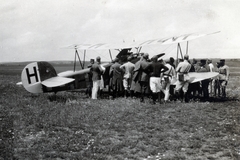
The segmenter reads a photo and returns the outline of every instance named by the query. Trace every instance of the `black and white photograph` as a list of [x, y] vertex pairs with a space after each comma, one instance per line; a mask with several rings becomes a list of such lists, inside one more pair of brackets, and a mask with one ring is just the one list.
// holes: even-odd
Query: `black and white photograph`
[[240, 16], [240, 1], [234, 0], [81, 0], [0, 0], [0, 133], [0, 160], [16, 160], [34, 159], [59, 160], [63, 159], [96, 160], [235, 160], [240, 159]]

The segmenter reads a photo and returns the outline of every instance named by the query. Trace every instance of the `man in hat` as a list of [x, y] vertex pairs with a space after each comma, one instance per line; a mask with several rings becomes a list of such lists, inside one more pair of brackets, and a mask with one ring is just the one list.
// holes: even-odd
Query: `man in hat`
[[101, 58], [98, 56], [96, 59], [96, 61], [92, 66], [90, 70], [92, 73], [93, 88], [92, 89], [92, 99], [97, 99], [97, 95], [99, 94], [101, 82], [101, 75], [103, 74], [104, 70], [101, 66], [100, 63], [101, 65]]
[[188, 99], [187, 90], [188, 92], [189, 80], [190, 78], [188, 74], [191, 67], [191, 64], [187, 61], [189, 60], [189, 56], [187, 55], [188, 54], [184, 55], [184, 60], [178, 64], [178, 65], [176, 69], [177, 75], [177, 80], [175, 89], [175, 93], [178, 97], [180, 94], [181, 88], [183, 92], [183, 95], [182, 100], [184, 100], [186, 102], [190, 101]]
[[119, 94], [120, 95], [123, 89], [122, 83], [123, 79], [123, 72], [120, 67], [121, 65], [118, 58], [117, 57], [114, 61], [114, 64], [110, 67], [110, 71], [109, 72], [110, 78], [112, 78], [111, 83], [111, 87], [113, 91], [112, 96], [114, 97], [112, 98], [116, 98]]
[[[208, 88], [210, 80], [211, 79], [204, 79], [206, 80], [202, 80], [201, 83], [201, 90], [203, 94], [204, 101], [209, 99], [209, 93]], [[206, 59], [201, 59], [200, 62], [200, 68], [196, 71], [199, 72], [210, 72], [210, 68], [206, 62]]]
[[131, 62], [132, 58], [130, 55], [127, 59], [127, 62], [120, 66], [120, 67], [123, 71], [124, 72], [123, 79], [124, 95], [126, 99], [128, 92], [130, 92], [130, 95], [132, 98], [133, 94], [133, 90], [130, 91], [131, 84], [132, 80], [132, 77], [133, 71], [135, 67], [135, 65]]
[[230, 73], [229, 68], [225, 63], [225, 59], [221, 59], [219, 65], [220, 65], [219, 70], [219, 81], [222, 93], [222, 97], [225, 98], [226, 98], [226, 87], [228, 82], [229, 76]]

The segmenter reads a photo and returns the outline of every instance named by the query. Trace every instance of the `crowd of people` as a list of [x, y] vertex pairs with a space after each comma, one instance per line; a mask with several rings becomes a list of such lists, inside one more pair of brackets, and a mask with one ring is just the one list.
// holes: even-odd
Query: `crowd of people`
[[[113, 62], [110, 68], [106, 68], [101, 65], [101, 58], [98, 56], [95, 63], [92, 58], [89, 65], [90, 71], [88, 75], [89, 79], [89, 84], [87, 90], [87, 94], [93, 99], [99, 98], [102, 94], [104, 88], [107, 88], [107, 94], [112, 99], [122, 96], [126, 97], [136, 97], [140, 99], [140, 102], [144, 102], [146, 97], [151, 98], [153, 104], [172, 101], [179, 100], [183, 102], [188, 102], [192, 99], [194, 100], [199, 99], [207, 101], [209, 99], [210, 95], [218, 97], [226, 98], [226, 88], [229, 77], [229, 67], [225, 64], [225, 60], [222, 59], [214, 65], [210, 59], [202, 59], [199, 61], [195, 59], [189, 60], [188, 54], [184, 55], [183, 59], [179, 59], [177, 67], [174, 65], [175, 61], [172, 57], [165, 61], [157, 56], [155, 56], [150, 59], [148, 53], [143, 53], [140, 58], [135, 64], [131, 62], [133, 57], [129, 56], [123, 61], [117, 58]], [[191, 83], [190, 82], [189, 72], [218, 72], [219, 75], [210, 79], [205, 79], [199, 82]]]

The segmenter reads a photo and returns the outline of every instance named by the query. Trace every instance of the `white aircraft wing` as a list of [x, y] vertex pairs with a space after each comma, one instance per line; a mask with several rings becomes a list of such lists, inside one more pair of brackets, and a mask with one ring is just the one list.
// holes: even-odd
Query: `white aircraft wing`
[[56, 76], [58, 77], [53, 77], [49, 79], [47, 79], [41, 82], [42, 84], [43, 85], [47, 87], [58, 87], [72, 82], [76, 79], [62, 77]]
[[104, 50], [115, 49], [119, 49], [128, 48], [139, 47], [148, 45], [152, 45], [156, 44], [163, 45], [167, 44], [178, 43], [196, 39], [202, 37], [213, 34], [219, 33], [220, 31], [217, 32], [201, 34], [199, 33], [194, 33], [182, 35], [174, 37], [170, 37], [157, 39], [148, 40], [137, 42], [127, 43], [115, 44], [105, 43], [87, 44], [77, 44], [68, 46], [65, 48], [74, 48], [82, 50], [99, 50], [106, 49]]
[[157, 44], [163, 45], [168, 44], [178, 43], [187, 41], [196, 39], [202, 37], [213, 34], [219, 33], [219, 31], [217, 32], [209, 33], [205, 34], [195, 33], [187, 34], [179, 36], [173, 37], [163, 38], [161, 39], [149, 40], [139, 43], [138, 46], [150, 45]]
[[[199, 82], [203, 80], [213, 78], [219, 75], [219, 73], [215, 72], [189, 72], [188, 74], [190, 78], [189, 82], [192, 83]], [[174, 79], [171, 83], [172, 85], [176, 85], [176, 81], [178, 80]]]
[[217, 76], [219, 73], [215, 72], [190, 72], [189, 75], [190, 79], [190, 83], [193, 83], [198, 82], [203, 80], [212, 78]]

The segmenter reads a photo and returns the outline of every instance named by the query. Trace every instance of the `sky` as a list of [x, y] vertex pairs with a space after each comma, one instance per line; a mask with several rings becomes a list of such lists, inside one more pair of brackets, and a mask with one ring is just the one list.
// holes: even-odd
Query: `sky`
[[[240, 58], [240, 17], [240, 1], [236, 0], [150, 0], [20, 0], [0, 0], [0, 56], [1, 54], [0, 62], [44, 61], [63, 60], [74, 60], [74, 49], [67, 49], [66, 46], [77, 44], [88, 43], [92, 44], [97, 43], [115, 43], [120, 44], [125, 42], [139, 41], [176, 36], [192, 33], [210, 33], [220, 31], [219, 33], [207, 36], [190, 41], [188, 51], [190, 58]], [[162, 52], [166, 53], [165, 58], [171, 57], [176, 57], [177, 49], [177, 44], [161, 45], [144, 46], [141, 51], [149, 53], [151, 56]], [[87, 51], [86, 59], [95, 58], [100, 55], [104, 61], [110, 60], [108, 49], [98, 51]], [[186, 51], [186, 41], [180, 44], [184, 54]], [[117, 54], [117, 50], [111, 50], [113, 56]], [[79, 50], [80, 56], [83, 59], [83, 51]]]

